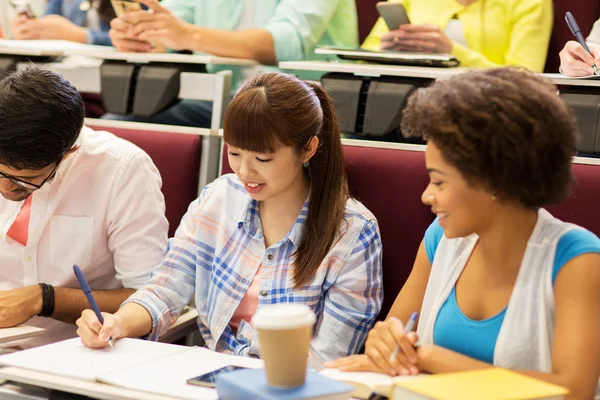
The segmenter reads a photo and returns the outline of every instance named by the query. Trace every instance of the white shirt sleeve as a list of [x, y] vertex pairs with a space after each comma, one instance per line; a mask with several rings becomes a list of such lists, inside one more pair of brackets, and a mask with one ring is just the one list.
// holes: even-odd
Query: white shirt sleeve
[[588, 35], [587, 42], [600, 46], [600, 19], [594, 23], [594, 24], [589, 36]]
[[140, 152], [129, 163], [125, 163], [119, 172], [113, 186], [107, 215], [108, 231], [108, 245], [114, 257], [114, 265], [116, 272], [116, 278], [120, 280], [124, 287], [136, 289], [142, 286], [150, 277], [152, 269], [161, 263], [164, 257], [167, 244], [168, 221], [165, 216], [165, 204], [164, 197], [161, 191], [162, 180], [156, 167], [146, 153]]

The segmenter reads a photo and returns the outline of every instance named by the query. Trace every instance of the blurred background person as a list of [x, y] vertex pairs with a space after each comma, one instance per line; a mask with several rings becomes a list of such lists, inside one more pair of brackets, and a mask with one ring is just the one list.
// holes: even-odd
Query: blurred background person
[[486, 68], [510, 65], [525, 67], [535, 72], [542, 72], [545, 64], [552, 27], [552, 0], [402, 0], [411, 23], [390, 30], [380, 17], [362, 47], [371, 50], [388, 50], [453, 54], [464, 67], [473, 67]]

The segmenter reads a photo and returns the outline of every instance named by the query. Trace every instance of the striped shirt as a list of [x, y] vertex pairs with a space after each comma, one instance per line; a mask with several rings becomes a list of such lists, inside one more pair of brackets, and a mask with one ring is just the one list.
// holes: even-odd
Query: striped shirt
[[372, 213], [356, 200], [351, 199], [347, 202], [341, 232], [318, 269], [312, 281], [299, 289], [294, 289], [293, 274], [294, 253], [300, 244], [306, 228], [308, 201], [304, 206], [291, 230], [281, 241], [266, 249], [259, 214], [259, 203], [251, 198], [237, 177], [233, 173], [219, 178], [204, 188], [199, 198], [191, 204], [174, 237], [169, 242], [166, 258], [154, 271], [150, 280], [125, 302], [137, 302], [149, 311], [153, 323], [149, 338], [155, 340], [168, 329], [195, 294], [195, 305], [199, 314], [198, 325], [207, 347], [212, 350], [240, 355], [258, 355], [259, 351], [250, 321], [242, 321], [236, 334], [229, 323], [235, 311], [251, 284], [256, 273], [261, 266], [258, 306], [287, 302], [307, 304], [318, 316], [310, 349], [311, 356], [320, 361], [327, 361], [358, 352], [381, 307], [383, 296], [382, 271], [382, 248], [377, 222]]

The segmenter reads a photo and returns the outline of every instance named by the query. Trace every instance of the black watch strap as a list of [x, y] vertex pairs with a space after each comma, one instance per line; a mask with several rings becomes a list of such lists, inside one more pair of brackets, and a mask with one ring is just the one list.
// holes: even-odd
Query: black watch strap
[[49, 284], [43, 283], [39, 283], [42, 290], [42, 310], [38, 316], [45, 317], [51, 317], [54, 311], [55, 305], [55, 295], [53, 286]]

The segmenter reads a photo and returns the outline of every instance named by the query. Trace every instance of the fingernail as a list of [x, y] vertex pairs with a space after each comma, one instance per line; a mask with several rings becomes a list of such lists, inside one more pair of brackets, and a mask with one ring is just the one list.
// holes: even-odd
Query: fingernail
[[408, 370], [403, 368], [401, 371], [401, 375], [405, 376], [409, 374], [409, 371]]
[[108, 335], [106, 333], [102, 333], [99, 335], [99, 339], [103, 341], [107, 341], [108, 339]]
[[412, 367], [411, 370], [412, 375], [417, 375], [418, 373], [418, 369], [416, 367]]
[[330, 367], [334, 367], [335, 365], [335, 363], [331, 361], [328, 361], [324, 363], [325, 366]]
[[398, 375], [396, 371], [393, 369], [392, 368], [389, 372], [389, 375], [394, 376]]

